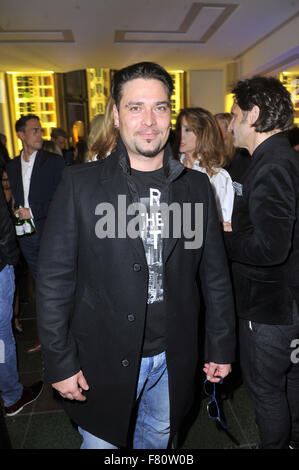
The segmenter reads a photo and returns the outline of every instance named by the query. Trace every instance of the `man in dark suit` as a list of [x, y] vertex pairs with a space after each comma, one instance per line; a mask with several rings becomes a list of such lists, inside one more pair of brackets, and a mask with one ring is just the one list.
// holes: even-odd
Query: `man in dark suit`
[[299, 318], [298, 313], [299, 289], [299, 160], [284, 134], [293, 123], [293, 108], [290, 95], [280, 82], [272, 77], [254, 77], [238, 83], [233, 91], [235, 95], [232, 111], [233, 117], [230, 128], [234, 135], [234, 146], [247, 148], [253, 161], [240, 183], [235, 186], [235, 197], [231, 232], [225, 232], [227, 250], [232, 263], [237, 312], [239, 319], [241, 368], [244, 380], [254, 403], [261, 440], [260, 448], [287, 448], [292, 440], [291, 448], [299, 445], [299, 364], [294, 355], [294, 347], [299, 337]]
[[[82, 448], [115, 448], [129, 446], [129, 432], [135, 412], [133, 448], [166, 448], [179, 428], [185, 414], [191, 405], [198, 359], [199, 281], [206, 297], [206, 342], [204, 370], [209, 380], [215, 383], [229, 374], [234, 356], [234, 309], [228, 267], [213, 194], [207, 176], [186, 168], [173, 158], [170, 147], [166, 145], [170, 130], [172, 82], [170, 75], [159, 65], [147, 62], [133, 65], [115, 73], [111, 92], [115, 101], [114, 120], [121, 137], [115, 150], [107, 159], [67, 168], [51, 205], [40, 252], [37, 288], [38, 329], [43, 351], [46, 379], [65, 398], [64, 404], [72, 420], [77, 423], [83, 438]], [[193, 233], [188, 232], [188, 218], [179, 218], [184, 207], [190, 215], [190, 228], [196, 226]], [[164, 211], [171, 205], [169, 225]]]
[[65, 166], [63, 159], [57, 155], [41, 150], [43, 142], [41, 125], [38, 117], [34, 115], [29, 115], [21, 117], [17, 122], [15, 127], [17, 134], [23, 145], [23, 149], [20, 156], [14, 158], [6, 167], [14, 202], [15, 213], [19, 214], [20, 220], [31, 219], [37, 231], [31, 235], [20, 237], [19, 240], [22, 251], [35, 280], [36, 277], [36, 268], [40, 242], [50, 203], [61, 177], [62, 172]]
[[[17, 121], [15, 126], [17, 134], [23, 145], [23, 149], [20, 156], [16, 157], [8, 163], [6, 168], [9, 182], [10, 182], [12, 195], [14, 200], [14, 210], [21, 220], [30, 219], [35, 228], [35, 232], [29, 235], [24, 235], [18, 238], [20, 247], [34, 279], [36, 279], [37, 263], [41, 238], [50, 203], [61, 177], [65, 164], [63, 158], [57, 155], [41, 150], [43, 142], [41, 125], [38, 117], [34, 115], [28, 115], [22, 117]], [[29, 351], [35, 353], [35, 349]]]

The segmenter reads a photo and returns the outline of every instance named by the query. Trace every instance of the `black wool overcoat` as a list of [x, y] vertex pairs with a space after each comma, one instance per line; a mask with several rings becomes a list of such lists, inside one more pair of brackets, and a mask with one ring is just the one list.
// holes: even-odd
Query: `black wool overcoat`
[[[120, 140], [117, 150], [104, 160], [67, 168], [51, 205], [41, 244], [37, 286], [37, 310], [39, 335], [43, 349], [45, 379], [51, 383], [63, 380], [82, 370], [90, 388], [85, 402], [65, 401], [65, 407], [72, 420], [89, 432], [117, 446], [126, 447], [130, 422], [135, 402], [136, 389], [144, 335], [148, 280], [148, 271], [142, 240], [138, 238], [116, 237], [98, 238], [96, 226], [101, 219], [99, 205], [104, 202], [118, 209], [119, 195], [126, 196], [127, 206], [137, 198], [131, 178], [126, 150]], [[206, 321], [205, 360], [220, 363], [231, 363], [234, 359], [235, 342], [233, 301], [228, 266], [213, 193], [207, 175], [185, 168], [171, 156], [170, 148], [166, 148], [164, 158], [166, 185], [161, 197], [169, 203], [176, 202], [182, 207], [182, 203], [202, 203], [203, 215], [200, 227], [203, 239], [201, 246], [196, 249], [186, 249], [184, 232], [180, 238], [171, 235], [163, 240], [164, 294], [168, 306], [166, 323], [166, 354], [169, 378], [171, 425], [171, 435], [174, 435], [191, 404], [198, 357], [198, 324], [200, 303], [199, 283], [205, 297]], [[116, 214], [115, 228], [117, 234], [118, 222]]]

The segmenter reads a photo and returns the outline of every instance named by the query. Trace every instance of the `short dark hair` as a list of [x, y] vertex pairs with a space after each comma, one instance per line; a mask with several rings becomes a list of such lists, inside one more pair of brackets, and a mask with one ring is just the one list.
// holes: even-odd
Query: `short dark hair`
[[66, 140], [68, 137], [68, 136], [65, 130], [61, 128], [53, 128], [51, 132], [51, 138], [53, 139], [57, 139], [59, 137], [64, 137]]
[[128, 81], [135, 79], [141, 78], [146, 79], [153, 79], [160, 80], [166, 87], [168, 94], [170, 100], [171, 94], [172, 96], [174, 86], [173, 81], [169, 73], [161, 66], [155, 63], [151, 62], [141, 62], [129, 66], [122, 69], [118, 71], [114, 74], [111, 86], [111, 93], [118, 109], [120, 103], [122, 92], [122, 88], [124, 84]]
[[33, 114], [28, 114], [30, 115], [22, 116], [17, 120], [15, 124], [15, 128], [16, 132], [24, 132], [25, 130], [26, 125], [27, 121], [34, 119], [39, 120], [41, 119], [37, 116]]
[[254, 105], [258, 106], [260, 110], [259, 117], [253, 125], [257, 133], [268, 132], [274, 130], [278, 130], [285, 131], [293, 125], [294, 114], [294, 110], [290, 94], [280, 81], [276, 78], [272, 77], [255, 76], [238, 82], [232, 91], [234, 93], [236, 102], [243, 112], [250, 111]]

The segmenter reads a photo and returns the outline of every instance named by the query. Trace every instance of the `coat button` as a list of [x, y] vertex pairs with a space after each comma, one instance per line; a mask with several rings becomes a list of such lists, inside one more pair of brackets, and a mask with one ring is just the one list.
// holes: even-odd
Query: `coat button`
[[128, 321], [131, 322], [135, 321], [135, 315], [133, 314], [128, 314], [127, 317]]
[[136, 272], [140, 271], [141, 269], [141, 265], [137, 263], [136, 262], [133, 266], [133, 270]]
[[129, 365], [129, 361], [126, 359], [125, 359], [121, 361], [122, 366], [124, 367], [128, 367]]

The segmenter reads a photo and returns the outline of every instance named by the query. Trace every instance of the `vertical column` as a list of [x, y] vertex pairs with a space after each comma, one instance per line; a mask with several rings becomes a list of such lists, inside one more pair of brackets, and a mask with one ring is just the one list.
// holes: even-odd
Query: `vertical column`
[[187, 101], [189, 106], [194, 107], [201, 107], [208, 110], [214, 114], [224, 111], [224, 74], [223, 70], [193, 70], [188, 72], [188, 97]]
[[5, 83], [5, 74], [2, 72], [0, 72], [0, 132], [6, 135], [7, 139], [7, 147], [10, 157], [14, 157], [14, 151], [12, 134], [13, 130], [11, 126], [9, 111], [8, 100]]

